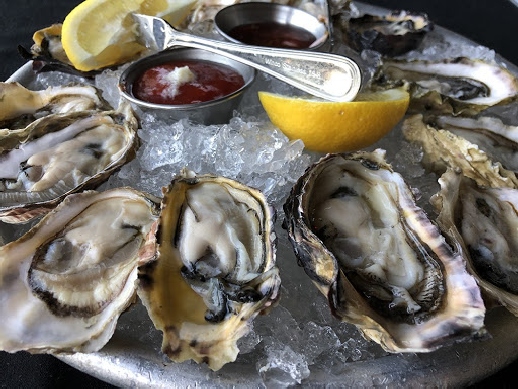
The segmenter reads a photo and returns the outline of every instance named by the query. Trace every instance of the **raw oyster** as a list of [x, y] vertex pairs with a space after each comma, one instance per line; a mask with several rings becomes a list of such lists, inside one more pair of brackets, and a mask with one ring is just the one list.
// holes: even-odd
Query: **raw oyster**
[[518, 249], [516, 230], [518, 223], [518, 179], [514, 173], [503, 168], [501, 164], [493, 161], [476, 145], [446, 130], [438, 130], [424, 124], [419, 114], [404, 121], [403, 130], [406, 138], [422, 145], [424, 153], [423, 162], [427, 168], [440, 174], [444, 172], [439, 180], [441, 191], [432, 197], [431, 202], [439, 213], [437, 221], [451, 237], [466, 248], [468, 270], [476, 278], [486, 297], [507, 307], [514, 315], [518, 316], [518, 259], [515, 254]]
[[48, 115], [36, 120], [25, 128], [11, 131], [5, 130], [0, 132], [0, 220], [10, 223], [24, 222], [51, 209], [68, 194], [97, 186], [114, 171], [133, 157], [138, 141], [136, 134], [138, 124], [129, 104], [123, 101], [117, 111], [85, 111]]
[[34, 44], [32, 48], [34, 54], [56, 59], [61, 62], [71, 65], [61, 43], [62, 23], [57, 23], [37, 31], [33, 35]]
[[359, 152], [351, 154], [330, 154], [308, 169], [294, 187], [285, 205], [285, 224], [295, 252], [305, 271], [328, 300], [333, 314], [339, 319], [356, 325], [367, 338], [376, 341], [386, 350], [392, 352], [422, 352], [434, 350], [445, 344], [485, 334], [484, 323], [485, 308], [476, 281], [466, 272], [464, 254], [457, 243], [446, 241], [438, 228], [415, 203], [412, 192], [403, 179], [384, 161], [384, 151], [378, 149], [373, 152]]
[[472, 114], [483, 110], [488, 107], [513, 101], [518, 95], [518, 80], [515, 75], [505, 68], [496, 64], [462, 57], [447, 60], [435, 61], [418, 60], [410, 61], [384, 59], [374, 78], [374, 83], [390, 87], [404, 82], [409, 83], [411, 94], [411, 109], [416, 112], [421, 112], [425, 110], [436, 110], [447, 113], [457, 113]]
[[36, 353], [47, 352], [93, 352], [103, 347], [113, 334], [118, 317], [135, 300], [138, 260], [138, 254], [154, 221], [158, 216], [158, 203], [146, 195], [129, 188], [121, 188], [103, 192], [85, 192], [68, 196], [58, 207], [44, 217], [40, 222], [21, 238], [0, 248], [0, 312], [3, 320], [0, 329], [0, 349], [10, 352], [25, 350]]
[[5, 128], [12, 130], [19, 129], [26, 126], [33, 121], [48, 114], [75, 112], [89, 110], [111, 110], [109, 104], [102, 98], [101, 91], [94, 87], [89, 85], [72, 85], [56, 87], [50, 87], [45, 90], [34, 91], [28, 89], [16, 82], [2, 82], [0, 85], [0, 129]]
[[18, 50], [21, 56], [26, 59], [32, 61], [32, 66], [35, 71], [43, 71], [56, 70], [79, 75], [93, 74], [96, 72], [81, 72], [74, 68], [67, 56], [63, 48], [61, 40], [62, 28], [62, 23], [57, 23], [37, 31], [33, 35], [33, 44], [29, 51], [22, 46], [18, 46]]
[[351, 18], [345, 27], [348, 35], [348, 41], [355, 50], [360, 51], [367, 49], [374, 50], [386, 56], [397, 56], [405, 53], [418, 47], [427, 33], [433, 30], [434, 24], [428, 20], [428, 16], [426, 14], [403, 11], [394, 11], [385, 15], [375, 15], [365, 14], [359, 17]]
[[408, 141], [421, 145], [423, 152], [422, 162], [428, 170], [435, 172], [440, 175], [450, 168], [461, 170], [465, 176], [475, 180], [480, 186], [518, 188], [518, 180], [514, 173], [503, 168], [501, 164], [490, 159], [487, 153], [480, 149], [478, 145], [470, 142], [466, 139], [449, 131], [428, 125], [423, 120], [423, 116], [419, 114], [410, 116], [403, 121], [403, 134]]
[[440, 178], [441, 191], [432, 197], [431, 202], [439, 212], [438, 223], [457, 241], [461, 243], [469, 254], [469, 259], [467, 263], [470, 273], [474, 275], [483, 291], [485, 300], [503, 305], [514, 315], [518, 317], [518, 259], [516, 254], [518, 250], [518, 241], [516, 233], [518, 222], [518, 192], [516, 188], [479, 186], [475, 181], [465, 176], [460, 172], [449, 168]]
[[476, 118], [472, 118], [448, 116], [438, 116], [427, 120], [427, 122], [431, 122], [434, 127], [444, 129], [476, 145], [487, 153], [492, 160], [500, 162], [505, 168], [514, 172], [518, 172], [518, 156], [516, 152], [518, 148], [518, 126], [507, 125], [500, 119], [495, 117], [483, 116]]
[[229, 179], [208, 175], [197, 176], [188, 171], [183, 171], [164, 191], [161, 214], [156, 226], [156, 259], [154, 248], [147, 251], [153, 260], [140, 268], [138, 293], [156, 327], [163, 332], [162, 350], [173, 360], [179, 362], [189, 359], [207, 363], [211, 369], [218, 370], [228, 362], [234, 361], [239, 351], [236, 345], [237, 340], [249, 331], [249, 323], [255, 316], [269, 307], [277, 300], [280, 286], [279, 272], [275, 264], [275, 236], [272, 211], [260, 192]]

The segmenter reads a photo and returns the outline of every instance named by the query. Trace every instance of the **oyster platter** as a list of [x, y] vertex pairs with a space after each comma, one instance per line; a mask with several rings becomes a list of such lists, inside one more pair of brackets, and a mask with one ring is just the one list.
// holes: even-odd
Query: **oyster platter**
[[[224, 387], [456, 385], [472, 384], [518, 356], [509, 346], [518, 343], [518, 177], [518, 122], [518, 69], [491, 50], [433, 24], [426, 15], [383, 9], [352, 1], [289, 0], [281, 2], [318, 16], [330, 34], [317, 51], [339, 54], [355, 61], [362, 71], [362, 92], [404, 88], [411, 95], [407, 114], [389, 134], [365, 149], [330, 153], [309, 151], [301, 140], [290, 140], [271, 122], [257, 97], [260, 90], [291, 96], [300, 92], [269, 74], [259, 71], [226, 124], [201, 124], [189, 118], [173, 119], [138, 106], [121, 96], [119, 80], [131, 62], [89, 73], [75, 70], [53, 47], [52, 33], [23, 53], [30, 60], [0, 86], [0, 175], [0, 312], [0, 350], [12, 352], [50, 353], [80, 370], [121, 387]], [[201, 1], [182, 24], [183, 31], [223, 42], [214, 25], [214, 14], [238, 1]]]

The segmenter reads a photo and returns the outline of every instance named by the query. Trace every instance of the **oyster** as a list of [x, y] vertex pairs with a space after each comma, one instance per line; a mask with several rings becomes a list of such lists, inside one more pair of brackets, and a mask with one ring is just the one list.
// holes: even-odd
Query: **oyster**
[[500, 163], [492, 161], [486, 153], [465, 139], [446, 130], [438, 130], [424, 124], [420, 116], [416, 115], [407, 119], [404, 123], [404, 132], [407, 139], [417, 142], [423, 146], [423, 161], [426, 167], [442, 175], [439, 181], [441, 189], [430, 201], [439, 213], [437, 221], [448, 234], [463, 247], [467, 255], [468, 270], [474, 275], [485, 294], [486, 300], [495, 301], [507, 307], [514, 315], [518, 316], [518, 259], [515, 254], [518, 249], [516, 230], [518, 223], [518, 179], [514, 173], [503, 168]]
[[136, 289], [138, 254], [154, 221], [158, 215], [158, 203], [146, 195], [128, 188], [120, 188], [104, 192], [85, 192], [68, 196], [57, 208], [48, 214], [23, 237], [0, 248], [0, 310], [2, 318], [0, 329], [0, 349], [10, 352], [25, 350], [36, 353], [47, 352], [93, 352], [103, 347], [113, 334], [118, 317], [134, 301]]
[[63, 48], [61, 40], [62, 28], [62, 23], [57, 23], [34, 32], [32, 39], [34, 43], [29, 51], [22, 46], [18, 46], [18, 50], [21, 56], [27, 60], [33, 61], [32, 66], [35, 71], [42, 71], [57, 70], [79, 75], [94, 74], [94, 72], [81, 72], [74, 68], [67, 56]]
[[518, 95], [518, 80], [515, 75], [505, 68], [497, 64], [460, 57], [455, 59], [436, 61], [417, 60], [411, 61], [384, 59], [374, 78], [375, 84], [391, 87], [402, 82], [409, 83], [411, 91], [411, 107], [414, 111], [435, 110], [450, 113], [459, 113], [470, 114], [482, 111], [488, 107], [513, 101]]
[[351, 18], [345, 27], [348, 35], [348, 41], [355, 50], [360, 51], [367, 49], [374, 50], [386, 56], [397, 56], [405, 53], [418, 47], [428, 32], [434, 30], [434, 24], [430, 22], [426, 14], [403, 11], [394, 11], [385, 15], [375, 15], [365, 14], [359, 17]]
[[500, 119], [495, 117], [483, 116], [477, 118], [473, 118], [446, 116], [439, 116], [431, 119], [432, 126], [443, 129], [463, 138], [472, 143], [477, 145], [481, 150], [485, 151], [492, 160], [500, 162], [505, 168], [514, 172], [518, 172], [518, 156], [516, 152], [518, 148], [518, 126], [507, 125]]
[[516, 316], [518, 316], [518, 246], [516, 231], [518, 223], [518, 192], [516, 188], [480, 186], [473, 180], [465, 176], [460, 172], [449, 168], [440, 178], [441, 191], [432, 197], [431, 202], [439, 212], [438, 222], [454, 239], [462, 244], [469, 255], [467, 264], [469, 272], [474, 275], [483, 291], [485, 300], [503, 305]]
[[351, 154], [330, 154], [308, 169], [294, 187], [284, 207], [286, 216], [285, 223], [294, 251], [305, 271], [328, 300], [333, 314], [341, 320], [354, 324], [367, 338], [377, 342], [386, 350], [392, 352], [421, 352], [434, 350], [445, 344], [485, 334], [484, 323], [485, 308], [476, 281], [466, 272], [464, 254], [457, 243], [446, 241], [438, 228], [415, 203], [411, 190], [400, 176], [384, 161], [384, 152], [378, 149], [373, 152], [359, 152]]
[[470, 142], [466, 139], [447, 130], [434, 127], [425, 123], [422, 115], [411, 115], [403, 121], [403, 134], [408, 141], [421, 145], [424, 153], [422, 161], [428, 170], [435, 172], [440, 175], [449, 168], [453, 168], [462, 171], [464, 175], [476, 181], [478, 185], [493, 187], [505, 187], [514, 188], [518, 187], [518, 180], [514, 173], [503, 168], [502, 163], [492, 161], [488, 154], [480, 149], [478, 145]]
[[269, 307], [277, 300], [280, 286], [279, 272], [275, 264], [275, 235], [271, 210], [262, 194], [235, 181], [221, 177], [206, 175], [195, 176], [192, 172], [183, 171], [181, 176], [174, 179], [168, 188], [164, 188], [161, 215], [155, 227], [157, 231], [156, 248], [147, 250], [152, 260], [140, 268], [138, 293], [156, 327], [163, 332], [162, 350], [173, 360], [179, 362], [189, 359], [207, 363], [211, 369], [218, 370], [228, 362], [234, 361], [238, 353], [237, 340], [249, 331], [249, 323], [255, 316]]
[[102, 98], [101, 91], [94, 87], [89, 85], [71, 85], [59, 87], [50, 87], [45, 90], [34, 91], [26, 88], [20, 84], [15, 82], [2, 82], [0, 85], [0, 128], [7, 128], [11, 130], [23, 128], [33, 121], [48, 114], [76, 112], [87, 110], [110, 110], [111, 108], [107, 102]]
[[33, 122], [25, 128], [11, 131], [7, 130], [0, 132], [0, 220], [11, 223], [24, 222], [51, 209], [68, 194], [97, 186], [115, 170], [132, 158], [137, 145], [137, 121], [129, 104], [123, 102], [117, 111], [85, 111], [47, 115]]

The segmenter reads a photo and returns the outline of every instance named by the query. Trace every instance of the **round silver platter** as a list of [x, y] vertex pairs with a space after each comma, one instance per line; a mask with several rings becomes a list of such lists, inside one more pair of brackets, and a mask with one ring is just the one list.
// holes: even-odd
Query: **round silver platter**
[[[368, 386], [463, 386], [471, 384], [501, 369], [518, 357], [518, 319], [503, 308], [497, 308], [489, 311], [486, 317], [486, 326], [491, 338], [472, 342], [451, 345], [430, 353], [391, 354], [368, 360], [344, 362], [339, 374], [334, 374], [311, 367], [311, 374], [301, 382], [302, 386], [319, 387]], [[189, 362], [177, 364], [166, 359], [160, 352], [161, 334], [155, 330], [143, 306], [138, 303], [120, 318], [114, 335], [107, 345], [99, 352], [87, 354], [58, 355], [59, 359], [80, 370], [107, 382], [122, 387], [226, 387], [230, 386], [245, 387], [267, 387], [258, 374], [254, 361], [244, 356], [239, 356], [236, 362], [228, 364], [219, 371], [213, 372], [205, 366]], [[35, 77], [29, 62], [12, 75], [9, 80], [27, 84]], [[436, 33], [443, 34], [449, 39], [473, 45], [472, 41], [441, 27], [436, 27]], [[287, 246], [281, 246], [277, 254], [285, 261], [296, 261], [294, 254]], [[362, 11], [373, 13], [384, 10], [359, 3], [358, 7]], [[508, 67], [516, 73], [517, 67], [507, 62]], [[322, 303], [327, 303], [321, 295]]]

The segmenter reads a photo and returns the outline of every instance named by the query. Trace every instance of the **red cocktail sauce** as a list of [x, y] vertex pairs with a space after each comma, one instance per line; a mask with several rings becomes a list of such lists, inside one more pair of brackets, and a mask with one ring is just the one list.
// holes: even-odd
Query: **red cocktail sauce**
[[312, 43], [317, 39], [313, 34], [302, 28], [297, 26], [283, 24], [275, 22], [259, 22], [240, 25], [233, 28], [228, 32], [228, 35], [241, 42], [246, 44], [266, 47], [287, 48], [298, 49], [305, 48], [309, 48]]
[[[238, 72], [224, 65], [205, 61], [197, 61], [183, 60], [163, 64], [152, 67], [143, 72], [136, 80], [132, 88], [132, 92], [135, 97], [141, 100], [157, 104], [174, 105], [180, 105], [211, 101], [223, 97], [232, 93], [244, 86], [244, 79]], [[181, 68], [187, 65], [191, 71], [195, 74], [195, 80], [181, 85], [177, 88], [172, 85], [167, 78], [167, 74], [177, 68]]]

